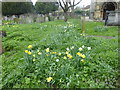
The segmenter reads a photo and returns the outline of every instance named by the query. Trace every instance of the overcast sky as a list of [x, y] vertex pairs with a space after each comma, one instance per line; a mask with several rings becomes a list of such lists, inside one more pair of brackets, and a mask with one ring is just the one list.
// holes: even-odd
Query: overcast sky
[[[78, 5], [77, 6], [83, 7], [83, 5], [86, 6], [90, 4], [91, 2], [91, 0], [82, 0], [82, 2]], [[37, 0], [30, 0], [33, 2], [34, 5]], [[77, 3], [79, 0], [76, 0]]]

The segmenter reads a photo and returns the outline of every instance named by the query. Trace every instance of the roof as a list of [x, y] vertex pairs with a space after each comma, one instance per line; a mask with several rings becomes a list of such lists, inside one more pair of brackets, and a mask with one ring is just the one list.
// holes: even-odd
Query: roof
[[88, 6], [81, 8], [84, 9], [90, 9], [90, 5], [86, 5]]

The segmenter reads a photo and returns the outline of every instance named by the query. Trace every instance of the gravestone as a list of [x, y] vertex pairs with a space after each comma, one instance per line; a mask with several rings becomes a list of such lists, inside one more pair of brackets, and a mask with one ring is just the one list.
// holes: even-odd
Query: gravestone
[[108, 16], [107, 25], [110, 26], [120, 26], [120, 11], [107, 11], [108, 14], [109, 12]]
[[34, 23], [33, 22], [33, 18], [28, 16], [27, 18], [26, 16], [26, 24]]
[[40, 15], [37, 15], [36, 21], [37, 23], [41, 23], [44, 22], [44, 16], [42, 14], [38, 14]]
[[49, 21], [47, 16], [45, 16], [45, 22]]
[[64, 16], [62, 15], [60, 15], [59, 18], [60, 20], [64, 20]]
[[20, 15], [19, 19], [19, 23], [22, 24], [26, 23], [25, 22], [25, 16], [24, 15]]

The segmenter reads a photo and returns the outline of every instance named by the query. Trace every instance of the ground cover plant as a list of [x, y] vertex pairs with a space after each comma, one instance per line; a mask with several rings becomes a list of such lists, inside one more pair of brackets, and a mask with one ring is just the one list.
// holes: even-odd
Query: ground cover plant
[[[75, 19], [71, 19], [66, 23], [61, 20], [49, 22], [42, 23], [24, 24], [17, 24], [13, 25], [9, 24], [2, 25], [2, 30], [7, 31], [7, 37], [2, 38], [3, 44], [3, 48], [5, 49], [5, 53], [2, 56], [2, 84], [0, 85], [4, 88], [114, 88], [119, 87], [117, 80], [118, 80], [118, 37], [118, 27], [104, 27], [102, 22], [86, 22], [85, 28], [86, 28], [85, 34], [81, 33], [80, 21]], [[94, 35], [111, 36], [116, 38], [110, 39], [106, 39], [102, 37], [86, 37], [90, 35]]]

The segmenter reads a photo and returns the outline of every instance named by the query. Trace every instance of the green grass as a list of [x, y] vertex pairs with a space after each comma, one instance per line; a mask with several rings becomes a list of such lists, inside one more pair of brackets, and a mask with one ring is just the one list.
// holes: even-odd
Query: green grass
[[[74, 87], [82, 88], [80, 87], [87, 88], [114, 88], [118, 87], [117, 79], [118, 79], [118, 44], [118, 39], [116, 38], [112, 39], [108, 39], [96, 37], [85, 37], [80, 35], [81, 33], [80, 21], [75, 19], [70, 19], [67, 24], [63, 20], [41, 23], [28, 24], [12, 25], [6, 25], [2, 26], [3, 30], [7, 30], [7, 37], [4, 37], [2, 41], [3, 41], [3, 47], [5, 48], [5, 52], [2, 56], [2, 63], [3, 69], [2, 78], [2, 84], [3, 88], [43, 88], [51, 87], [68, 88], [76, 88]], [[106, 26], [107, 30], [103, 29], [102, 30], [96, 29], [98, 30], [96, 33], [95, 30], [96, 26], [104, 27], [102, 22], [86, 22], [85, 26], [87, 35], [113, 36], [117, 37], [118, 36], [117, 31], [118, 31], [118, 27], [107, 27]], [[85, 62], [86, 63], [82, 63], [82, 58], [79, 57], [75, 54], [78, 52], [78, 48], [82, 46], [83, 44], [86, 48], [80, 52], [86, 55]], [[71, 47], [74, 46], [74, 49], [70, 51], [70, 53], [73, 57], [70, 59], [64, 60], [63, 58], [65, 55], [66, 49]], [[55, 55], [45, 52], [45, 48], [50, 48], [50, 52], [55, 52], [63, 54], [59, 56]], [[50, 76], [54, 79], [49, 83], [45, 80]], [[25, 54], [25, 50], [30, 50], [32, 53], [32, 55]], [[41, 50], [39, 51], [44, 54], [40, 55], [42, 56], [37, 55], [37, 50]], [[33, 52], [36, 56], [36, 61], [35, 62], [31, 61], [34, 59], [33, 54]], [[28, 49], [27, 46], [32, 44], [33, 48], [32, 49]], [[92, 48], [91, 50], [87, 50], [87, 46]], [[57, 59], [61, 60], [58, 62], [56, 62], [56, 58]], [[51, 54], [47, 58], [46, 54]]]

